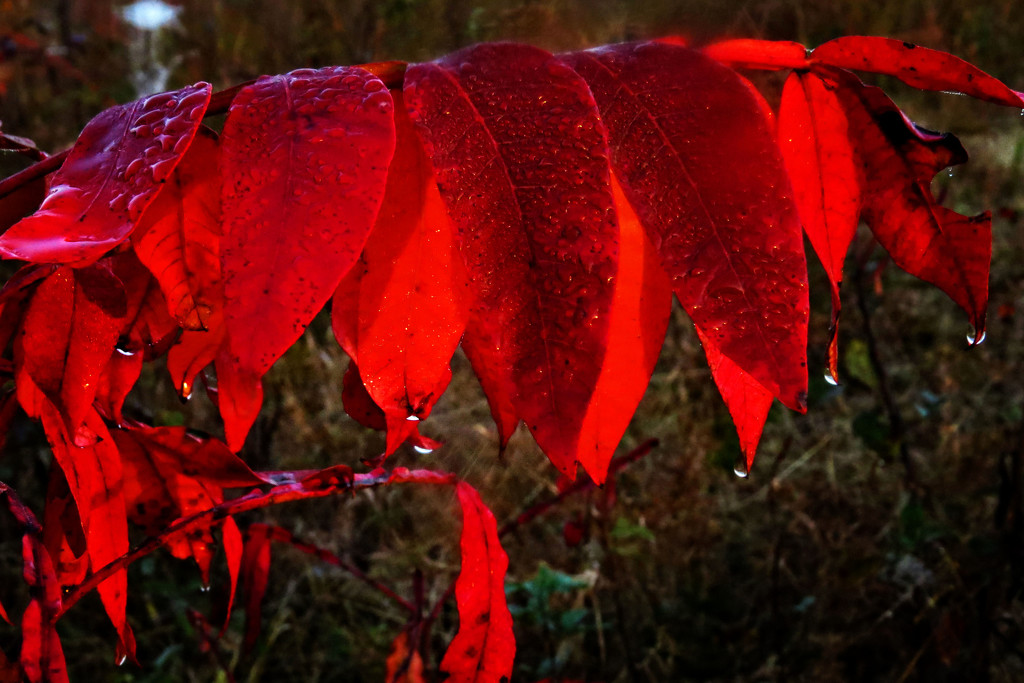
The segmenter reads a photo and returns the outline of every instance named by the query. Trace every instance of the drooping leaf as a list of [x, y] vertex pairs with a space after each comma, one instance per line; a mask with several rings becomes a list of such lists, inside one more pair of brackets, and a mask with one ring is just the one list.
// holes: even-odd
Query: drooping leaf
[[600, 485], [604, 482], [615, 445], [619, 443], [648, 385], [663, 344], [671, 310], [671, 285], [660, 263], [657, 253], [646, 236], [638, 218], [627, 200], [619, 183], [613, 175], [612, 183], [620, 231], [619, 250], [620, 254], [615, 291], [609, 314], [609, 338], [607, 355], [581, 431], [579, 451], [581, 464], [594, 482]]
[[209, 330], [215, 308], [222, 308], [223, 292], [220, 273], [221, 201], [221, 180], [216, 133], [201, 127], [190, 148], [160, 193], [143, 216], [132, 238], [136, 254], [157, 279], [166, 299], [169, 312], [186, 330]]
[[[84, 424], [96, 394], [99, 377], [114, 350], [127, 310], [124, 290], [120, 281], [101, 263], [83, 269], [61, 268], [45, 279], [34, 292], [25, 312], [14, 351], [19, 378], [27, 374], [58, 410], [75, 445], [84, 446], [94, 443], [96, 436]], [[32, 413], [30, 407], [23, 402], [26, 412]]]
[[[55, 408], [44, 401], [41, 418], [56, 461], [61, 467], [74, 500], [83, 526], [90, 569], [93, 573], [128, 552], [129, 546], [122, 469], [119, 453], [103, 421], [95, 411], [90, 409], [84, 424], [96, 438], [93, 444], [82, 447], [74, 446]], [[118, 652], [134, 661], [134, 636], [126, 618], [127, 590], [127, 572], [122, 568], [100, 584], [97, 589], [105, 610], [119, 636]], [[30, 392], [39, 390], [29, 386], [24, 390]], [[19, 395], [23, 390], [21, 382], [18, 387]]]
[[517, 418], [523, 419], [548, 457], [563, 472], [576, 469], [581, 428], [606, 354], [608, 331], [607, 312], [611, 304], [618, 253], [618, 233], [612, 201], [605, 134], [586, 83], [549, 53], [524, 45], [500, 44], [470, 47], [435, 62], [408, 67], [405, 85], [406, 102], [424, 141], [457, 234], [457, 240], [475, 297], [467, 332], [467, 351], [482, 381], [504, 439]]
[[64, 475], [58, 463], [53, 463], [50, 468], [50, 475], [47, 493], [43, 527], [43, 541], [52, 559], [58, 583], [62, 586], [72, 586], [81, 583], [87, 574], [89, 567], [85, 534], [78, 510]]
[[613, 164], [672, 281], [674, 292], [697, 326], [713, 339], [718, 349], [791, 408], [804, 410], [807, 384], [806, 343], [808, 312], [807, 278], [799, 222], [781, 156], [759, 101], [733, 71], [695, 51], [666, 44], [647, 43], [617, 45], [564, 56], [589, 83], [608, 128]]
[[861, 206], [861, 180], [857, 171], [850, 131], [844, 110], [831, 85], [813, 73], [792, 73], [785, 83], [779, 113], [778, 136], [780, 146], [793, 187], [795, 200], [804, 229], [828, 276], [832, 295], [832, 319], [828, 357], [828, 370], [834, 380], [838, 382], [837, 361], [838, 322], [841, 309], [840, 288], [843, 278], [843, 265], [859, 221]]
[[843, 105], [863, 179], [864, 196], [863, 217], [880, 243], [902, 269], [940, 288], [966, 312], [974, 329], [972, 344], [984, 339], [991, 247], [991, 218], [988, 212], [972, 217], [964, 216], [938, 204], [930, 191], [931, 180], [940, 170], [967, 161], [967, 154], [956, 137], [931, 132], [914, 125], [880, 89], [862, 84], [853, 74], [838, 69], [820, 68], [820, 72], [838, 87], [836, 91]]
[[0, 255], [21, 260], [82, 265], [93, 262], [129, 237], [142, 214], [189, 146], [205, 112], [211, 93], [211, 85], [199, 83], [176, 91], [153, 95], [135, 102], [106, 109], [88, 123], [63, 165], [51, 179], [49, 192], [39, 210], [0, 235]]
[[[260, 485], [263, 481], [221, 443], [214, 439], [201, 440], [188, 434], [184, 427], [151, 428], [135, 425], [129, 429], [113, 431], [113, 435], [121, 454], [125, 475], [124, 494], [130, 519], [149, 535], [156, 536], [177, 519], [211, 508], [224, 501], [224, 488]], [[212, 525], [196, 527], [185, 536], [172, 536], [166, 544], [171, 554], [181, 559], [193, 557], [199, 567], [204, 584], [209, 582], [209, 569], [213, 554]]]
[[846, 36], [829, 41], [814, 49], [810, 55], [810, 63], [891, 75], [911, 86], [922, 90], [955, 91], [990, 102], [1017, 108], [1024, 107], [1024, 95], [1013, 90], [997, 79], [965, 61], [948, 53], [889, 38], [869, 36]]
[[269, 578], [270, 552], [270, 538], [266, 524], [253, 524], [247, 529], [241, 565], [241, 588], [245, 601], [246, 614], [245, 625], [244, 650], [250, 651], [258, 639], [261, 625], [261, 608]]
[[360, 258], [339, 285], [332, 303], [332, 321], [336, 339], [359, 367], [359, 374], [372, 400], [383, 409], [388, 431], [387, 454], [395, 451], [411, 417], [425, 419], [451, 379], [449, 363], [463, 333], [468, 313], [468, 300], [462, 263], [453, 243], [452, 229], [429, 163], [398, 92], [395, 96], [396, 149], [381, 210]]
[[224, 522], [222, 528], [222, 540], [229, 577], [229, 590], [224, 622], [220, 635], [223, 636], [230, 622], [241, 572], [241, 567], [244, 548], [243, 538], [233, 517], [228, 517]]
[[474, 488], [464, 482], [459, 482], [456, 487], [457, 497], [462, 510], [463, 522], [460, 544], [462, 563], [455, 590], [459, 616], [459, 629], [441, 663], [441, 671], [448, 674], [450, 683], [497, 683], [510, 680], [515, 651], [511, 614], [506, 603], [504, 581], [509, 559], [499, 543], [495, 519]]
[[224, 231], [220, 247], [224, 282], [226, 341], [218, 366], [220, 405], [229, 447], [239, 450], [258, 410], [255, 387], [268, 369], [300, 335], [335, 290], [339, 282], [358, 257], [375, 220], [385, 188], [386, 172], [394, 150], [393, 102], [384, 84], [370, 73], [357, 67], [331, 67], [263, 78], [242, 90], [231, 105], [221, 141], [222, 170], [226, 179], [222, 200]]
[[365, 427], [381, 431], [387, 431], [388, 446], [378, 458], [363, 461], [378, 466], [382, 464], [385, 458], [393, 452], [392, 442], [395, 448], [406, 440], [422, 453], [428, 453], [438, 448], [441, 444], [419, 433], [419, 419], [415, 416], [398, 420], [393, 418], [389, 424], [386, 414], [373, 400], [362, 381], [359, 368], [354, 360], [349, 365], [343, 377], [342, 400], [346, 414]]
[[737, 465], [737, 472], [745, 476], [753, 465], [757, 449], [773, 399], [772, 393], [766, 389], [755, 379], [727, 357], [723, 355], [716, 345], [714, 340], [706, 335], [697, 327], [697, 332], [703, 346], [714, 381], [730, 413], [738, 434], [744, 468], [741, 471]]
[[40, 536], [40, 526], [34, 514], [15, 494], [11, 488], [0, 481], [0, 497], [22, 530], [23, 577], [30, 590], [31, 598], [22, 616], [21, 626], [22, 646], [20, 661], [25, 678], [31, 682], [64, 683], [68, 681], [66, 665], [60, 640], [55, 627], [55, 615], [61, 609], [62, 593], [50, 556]]

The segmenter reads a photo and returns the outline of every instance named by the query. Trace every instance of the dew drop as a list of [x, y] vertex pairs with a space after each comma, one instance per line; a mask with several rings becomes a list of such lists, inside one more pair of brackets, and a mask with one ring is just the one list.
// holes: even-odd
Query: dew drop
[[983, 330], [979, 338], [975, 329], [972, 325], [966, 337], [967, 343], [972, 346], [978, 345], [984, 342], [987, 336], [987, 332]]
[[421, 421], [419, 417], [415, 415], [411, 415], [407, 416], [406, 420], [412, 422], [416, 422]]
[[117, 666], [123, 666], [125, 663], [127, 659], [126, 655], [121, 655], [119, 659], [117, 661]]
[[826, 369], [824, 373], [824, 379], [829, 385], [834, 386], [838, 386], [839, 384], [837, 380], [833, 376], [830, 370]]
[[734, 467], [734, 473], [737, 477], [744, 478], [748, 477], [749, 473], [745, 456], [742, 452], [737, 458]]
[[200, 591], [204, 593], [205, 593], [209, 592], [211, 588], [209, 583], [203, 583], [200, 587]]
[[417, 445], [412, 446], [416, 452], [423, 455], [427, 455], [432, 453], [434, 449], [424, 447]]

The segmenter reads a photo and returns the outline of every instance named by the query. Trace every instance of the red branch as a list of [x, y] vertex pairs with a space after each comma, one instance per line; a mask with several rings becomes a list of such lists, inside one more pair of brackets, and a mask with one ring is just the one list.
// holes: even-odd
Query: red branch
[[[198, 527], [208, 526], [219, 520], [245, 512], [288, 502], [328, 497], [333, 495], [398, 483], [418, 483], [439, 485], [456, 483], [457, 479], [452, 474], [423, 470], [410, 470], [400, 467], [390, 472], [379, 468], [371, 472], [347, 476], [324, 476], [320, 473], [296, 482], [276, 486], [264, 492], [258, 489], [247, 494], [178, 520], [158, 536], [152, 537], [130, 552], [105, 565], [67, 595], [53, 620], [58, 620], [83, 597], [116, 572], [125, 568], [164, 545], [173, 537], [186, 534]], [[336, 467], [324, 471], [337, 471]]]

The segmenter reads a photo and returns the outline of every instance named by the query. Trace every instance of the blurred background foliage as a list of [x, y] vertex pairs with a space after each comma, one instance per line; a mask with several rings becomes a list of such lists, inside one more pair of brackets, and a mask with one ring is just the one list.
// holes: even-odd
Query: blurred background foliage
[[[809, 413], [803, 417], [774, 407], [755, 467], [747, 480], [732, 475], [738, 444], [686, 315], [677, 309], [652, 384], [621, 446], [623, 453], [651, 436], [661, 440], [658, 449], [622, 472], [614, 486], [574, 498], [505, 537], [511, 561], [507, 587], [519, 639], [516, 680], [657, 681], [1024, 681], [1024, 426], [1024, 311], [1017, 313], [1024, 287], [1024, 120], [1020, 113], [948, 95], [916, 93], [886, 78], [879, 81], [919, 124], [960, 135], [973, 160], [934, 182], [946, 205], [968, 214], [994, 210], [994, 248], [988, 340], [967, 351], [965, 318], [943, 294], [891, 267], [867, 234], [861, 234], [849, 258], [839, 388], [812, 372]], [[146, 91], [208, 79], [217, 88], [289, 69], [392, 59], [427, 60], [477, 41], [520, 40], [558, 51], [672, 33], [700, 42], [720, 37], [791, 38], [811, 46], [843, 34], [883, 34], [952, 52], [1024, 89], [1024, 15], [1017, 0], [832, 0], [644, 0], [181, 0], [158, 31], [133, 27], [122, 1], [0, 0], [0, 118], [5, 132], [32, 138], [51, 152], [67, 147], [96, 112]], [[189, 607], [216, 617], [224, 599], [224, 567], [207, 593], [194, 567], [158, 552], [131, 569], [130, 617], [139, 636], [142, 669], [112, 666], [114, 637], [94, 597], [60, 625], [74, 681], [381, 681], [388, 647], [403, 625], [402, 614], [342, 571], [276, 546], [260, 641], [254, 653], [241, 652], [241, 616], [223, 640], [211, 647], [189, 616]], [[280, 524], [409, 594], [420, 571], [429, 600], [440, 598], [457, 570], [457, 518], [451, 497], [431, 490], [373, 491], [351, 500], [304, 502], [245, 517]], [[254, 468], [305, 468], [358, 460], [380, 452], [384, 440], [344, 416], [339, 391], [346, 362], [323, 315], [267, 377], [267, 404], [243, 454]], [[479, 487], [501, 523], [556, 492], [556, 475], [525, 433], [518, 433], [502, 462], [481, 389], [459, 353], [454, 380], [423, 430], [447, 444], [430, 456], [402, 450], [392, 463], [450, 469]], [[217, 434], [220, 430], [205, 396], [180, 406], [161, 367], [155, 367], [130, 397], [129, 413], [158, 424], [182, 423]], [[0, 458], [0, 474], [41, 512], [49, 457], [39, 428], [19, 419]], [[5, 517], [0, 520], [0, 599], [16, 613], [23, 603], [17, 536]], [[812, 255], [811, 366], [824, 369], [829, 290]], [[434, 669], [457, 624], [450, 607], [434, 630], [428, 667]], [[0, 649], [17, 652], [17, 630], [0, 624]], [[756, 76], [771, 101], [782, 83], [776, 75]], [[24, 163], [5, 156], [1, 170], [8, 174]]]

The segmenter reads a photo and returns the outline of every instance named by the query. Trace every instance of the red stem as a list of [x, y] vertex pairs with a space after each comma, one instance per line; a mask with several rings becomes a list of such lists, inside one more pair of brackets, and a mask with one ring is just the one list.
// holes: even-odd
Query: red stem
[[387, 586], [369, 576], [357, 567], [347, 562], [333, 553], [327, 550], [302, 540], [286, 529], [275, 525], [268, 525], [271, 540], [288, 544], [300, 551], [313, 556], [331, 565], [341, 568], [395, 602], [401, 607], [413, 615], [417, 612], [416, 606], [400, 596]]
[[65, 597], [60, 609], [54, 617], [54, 622], [61, 617], [83, 597], [112, 575], [166, 544], [173, 536], [186, 533], [198, 526], [207, 526], [218, 520], [241, 513], [292, 501], [320, 498], [395, 483], [451, 484], [456, 481], [454, 475], [428, 471], [410, 471], [400, 468], [390, 472], [380, 469], [364, 474], [357, 474], [350, 478], [329, 478], [317, 479], [311, 484], [308, 478], [303, 481], [276, 486], [265, 492], [256, 489], [247, 494], [178, 520], [157, 536], [152, 537], [130, 552], [112, 561], [94, 573]]

